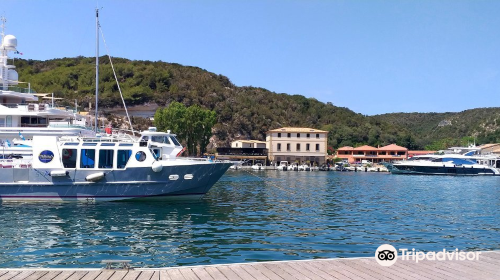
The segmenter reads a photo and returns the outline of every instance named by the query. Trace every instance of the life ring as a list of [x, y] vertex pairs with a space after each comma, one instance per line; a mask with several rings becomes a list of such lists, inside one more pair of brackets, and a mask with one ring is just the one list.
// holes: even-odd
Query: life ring
[[63, 152], [63, 159], [68, 159], [72, 157], [72, 150], [68, 149], [64, 149]]

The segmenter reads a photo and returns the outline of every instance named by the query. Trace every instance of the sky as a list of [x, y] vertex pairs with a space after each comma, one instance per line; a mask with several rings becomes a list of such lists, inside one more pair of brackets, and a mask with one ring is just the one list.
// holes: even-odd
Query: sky
[[[500, 107], [500, 1], [472, 0], [330, 0], [193, 0], [101, 0], [97, 1], [71, 0], [0, 0], [0, 14], [7, 18], [6, 33], [17, 36], [19, 51], [23, 53], [22, 58], [41, 60], [65, 57], [95, 56], [95, 8], [100, 7], [100, 23], [111, 56], [139, 60], [163, 61], [199, 67], [228, 77], [235, 85], [261, 87], [277, 93], [297, 94], [350, 109], [358, 113], [369, 115], [397, 112], [455, 112], [482, 107]], [[108, 54], [101, 41], [101, 55]]]

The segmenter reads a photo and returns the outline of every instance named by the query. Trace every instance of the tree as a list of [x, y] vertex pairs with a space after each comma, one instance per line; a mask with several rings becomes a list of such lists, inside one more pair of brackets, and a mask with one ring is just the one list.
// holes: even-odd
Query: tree
[[169, 129], [176, 133], [179, 139], [185, 143], [189, 155], [198, 155], [204, 153], [212, 135], [212, 128], [215, 124], [217, 119], [214, 111], [204, 109], [196, 105], [191, 106], [186, 108], [184, 104], [177, 102], [172, 102], [167, 108], [160, 108], [156, 111], [154, 119], [155, 126], [161, 131], [165, 131]]

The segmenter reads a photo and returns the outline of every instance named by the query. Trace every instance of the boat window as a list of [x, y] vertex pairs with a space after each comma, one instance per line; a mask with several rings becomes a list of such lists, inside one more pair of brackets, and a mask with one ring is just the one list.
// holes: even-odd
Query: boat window
[[145, 153], [142, 151], [138, 151], [135, 156], [136, 160], [140, 162], [144, 161], [146, 158], [146, 153]]
[[129, 143], [120, 143], [119, 146], [133, 146], [133, 144]]
[[96, 143], [83, 143], [82, 146], [95, 146], [98, 144]]
[[433, 162], [441, 162], [444, 160], [441, 158], [436, 158], [431, 161]]
[[143, 136], [141, 140], [142, 141], [148, 141], [149, 139], [149, 137], [147, 136]]
[[131, 156], [132, 152], [131, 150], [118, 150], [117, 153], [117, 168], [121, 169], [125, 168], [125, 167], [129, 160]]
[[76, 146], [80, 144], [78, 143], [66, 143], [63, 145], [72, 146]]
[[101, 146], [115, 146], [115, 143], [101, 143]]
[[95, 166], [95, 155], [96, 157], [95, 149], [81, 149], [80, 160], [80, 167], [83, 168], [94, 168]]
[[151, 149], [152, 154], [157, 161], [160, 158], [161, 154], [161, 150], [159, 149]]
[[100, 150], [99, 151], [99, 161], [98, 168], [113, 168], [113, 162], [114, 150], [102, 149]]
[[162, 136], [152, 136], [151, 139], [151, 141], [159, 143], [165, 143], [165, 138]]
[[172, 136], [170, 136], [170, 139], [175, 146], [181, 146], [181, 145], [176, 137]]
[[64, 168], [76, 168], [77, 156], [77, 149], [63, 149], [62, 152], [62, 161]]

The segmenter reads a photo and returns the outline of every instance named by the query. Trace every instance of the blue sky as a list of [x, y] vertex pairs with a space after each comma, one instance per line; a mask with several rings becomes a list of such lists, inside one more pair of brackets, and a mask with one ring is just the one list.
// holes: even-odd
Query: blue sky
[[[356, 112], [369, 115], [393, 112], [435, 112], [458, 111], [481, 107], [500, 107], [500, 1], [426, 0], [412, 1], [408, 0], [380, 1], [376, 0], [340, 1], [223, 0], [175, 1], [146, 0], [140, 1], [113, 0], [88, 1], [2, 0], [0, 11], [7, 19], [7, 33], [18, 37], [18, 48], [26, 59], [47, 59], [79, 56], [95, 56], [94, 10], [97, 5], [101, 8], [101, 25], [112, 56], [134, 59], [171, 62], [198, 67], [227, 76], [235, 85], [262, 87], [278, 93], [298, 94], [352, 109]], [[101, 46], [101, 56], [106, 50]]]

